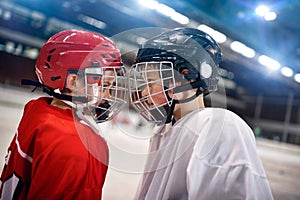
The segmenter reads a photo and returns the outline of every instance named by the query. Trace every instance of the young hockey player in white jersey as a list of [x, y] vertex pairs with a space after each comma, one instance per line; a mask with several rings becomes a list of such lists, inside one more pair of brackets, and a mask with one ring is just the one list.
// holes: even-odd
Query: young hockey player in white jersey
[[145, 42], [139, 50], [135, 62], [130, 71], [130, 91], [132, 104], [144, 118], [157, 125], [150, 143], [150, 147], [144, 173], [135, 199], [198, 199], [208, 200], [223, 199], [273, 199], [269, 184], [261, 161], [257, 153], [254, 134], [249, 126], [239, 116], [228, 110], [220, 108], [205, 107], [204, 96], [216, 90], [218, 82], [218, 67], [222, 57], [221, 51], [217, 43], [208, 34], [196, 29], [183, 28], [167, 31]]

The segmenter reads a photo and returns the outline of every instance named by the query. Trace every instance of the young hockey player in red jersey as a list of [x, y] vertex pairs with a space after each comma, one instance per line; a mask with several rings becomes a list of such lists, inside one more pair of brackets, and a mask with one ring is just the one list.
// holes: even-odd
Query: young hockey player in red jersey
[[125, 102], [123, 97], [125, 93], [124, 82], [124, 68], [122, 64], [119, 51], [111, 40], [99, 34], [85, 31], [73, 30], [67, 30], [58, 33], [51, 37], [42, 48], [38, 57], [35, 67], [39, 82], [24, 80], [23, 84], [32, 85], [42, 87], [43, 91], [54, 97], [42, 97], [27, 103], [21, 120], [16, 133], [9, 147], [1, 177], [0, 199], [101, 199], [103, 186], [106, 176], [109, 157], [108, 148], [102, 134], [98, 131], [96, 123], [110, 120], [121, 108]]

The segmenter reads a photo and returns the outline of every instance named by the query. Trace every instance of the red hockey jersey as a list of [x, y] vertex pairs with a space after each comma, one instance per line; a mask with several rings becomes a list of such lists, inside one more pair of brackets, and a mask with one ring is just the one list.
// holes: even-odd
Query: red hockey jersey
[[43, 97], [36, 100], [33, 100], [26, 104], [23, 116], [21, 120], [17, 131], [9, 147], [1, 177], [0, 198], [3, 199], [101, 199], [103, 186], [107, 171], [108, 159], [108, 148], [106, 143], [100, 136], [95, 134], [90, 128], [78, 120], [71, 109], [61, 109], [50, 105], [51, 99]]

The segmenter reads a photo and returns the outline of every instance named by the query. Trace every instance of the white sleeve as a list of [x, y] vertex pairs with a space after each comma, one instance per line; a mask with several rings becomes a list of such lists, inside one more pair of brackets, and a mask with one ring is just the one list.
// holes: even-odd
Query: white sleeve
[[196, 155], [193, 155], [189, 164], [187, 172], [187, 185], [188, 195], [190, 200], [205, 199], [205, 200], [228, 199], [244, 199], [259, 200], [263, 199], [266, 200], [273, 199], [266, 177], [253, 173], [252, 169], [248, 165], [225, 166], [213, 166], [207, 163], [207, 161], [199, 159]]
[[251, 129], [243, 120], [236, 115], [230, 112], [221, 113], [221, 114], [215, 112], [214, 115], [216, 116], [214, 120], [207, 120], [205, 125], [198, 130], [199, 136], [195, 144], [193, 152], [187, 168], [187, 185], [188, 195], [190, 200], [203, 199], [207, 200], [214, 199], [237, 199], [266, 200], [273, 199], [270, 187], [262, 164], [256, 150], [255, 138]]

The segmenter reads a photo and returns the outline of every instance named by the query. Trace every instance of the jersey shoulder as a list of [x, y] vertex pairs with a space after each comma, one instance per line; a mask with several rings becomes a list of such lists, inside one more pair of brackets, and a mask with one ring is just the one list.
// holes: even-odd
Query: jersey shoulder
[[209, 108], [197, 113], [193, 116], [194, 120], [195, 128], [199, 137], [196, 142], [194, 148], [196, 153], [198, 157], [203, 158], [214, 152], [214, 154], [219, 153], [224, 154], [231, 154], [231, 152], [240, 151], [238, 150], [244, 149], [248, 146], [255, 147], [255, 140], [254, 135], [252, 130], [245, 121], [233, 112], [225, 109], [217, 108]]

